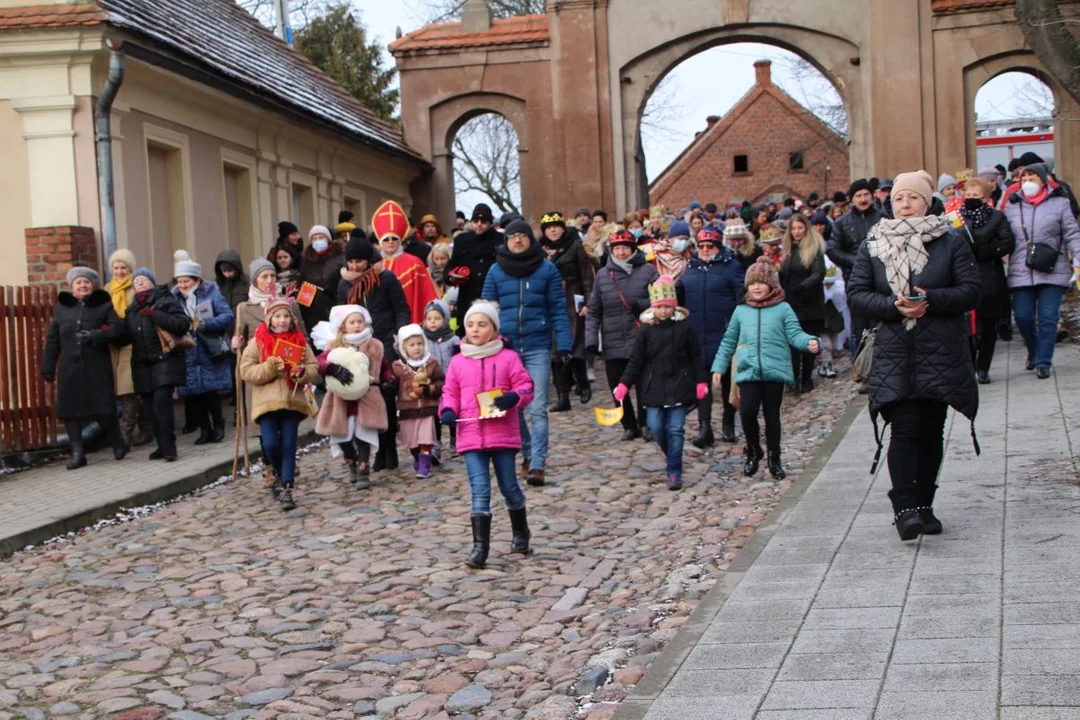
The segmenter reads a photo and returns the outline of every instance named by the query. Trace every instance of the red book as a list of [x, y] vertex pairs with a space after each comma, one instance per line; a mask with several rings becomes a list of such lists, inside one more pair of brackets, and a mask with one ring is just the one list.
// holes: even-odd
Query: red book
[[306, 307], [310, 307], [315, 298], [318, 288], [309, 282], [304, 282], [301, 286], [296, 298], [296, 302], [300, 305]]
[[274, 344], [273, 355], [282, 358], [286, 364], [294, 367], [302, 365], [304, 354], [304, 347], [278, 338]]

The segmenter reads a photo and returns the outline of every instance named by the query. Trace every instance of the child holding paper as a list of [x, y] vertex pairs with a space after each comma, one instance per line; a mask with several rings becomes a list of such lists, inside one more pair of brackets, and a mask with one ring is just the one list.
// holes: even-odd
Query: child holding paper
[[436, 442], [435, 419], [444, 380], [444, 375], [438, 359], [429, 349], [423, 328], [417, 324], [402, 326], [398, 333], [396, 345], [400, 360], [393, 361], [393, 369], [399, 385], [397, 406], [400, 420], [399, 429], [402, 440], [410, 449], [414, 458], [414, 470], [418, 478], [430, 478], [432, 474], [432, 452]]
[[[503, 346], [503, 342], [497, 335], [500, 323], [498, 304], [477, 300], [467, 311], [465, 317], [465, 339], [458, 354], [450, 361], [441, 401], [441, 421], [448, 427], [457, 427], [457, 448], [463, 453], [471, 487], [473, 548], [465, 563], [470, 567], [484, 569], [489, 552], [491, 523], [491, 486], [490, 467], [494, 465], [498, 485], [509, 512], [512, 529], [511, 553], [530, 554], [530, 535], [526, 514], [526, 499], [517, 480], [516, 455], [521, 448], [519, 409], [528, 405], [534, 394], [533, 383], [518, 354]], [[490, 407], [483, 407], [479, 396], [494, 396]]]
[[295, 508], [294, 483], [299, 423], [308, 416], [309, 408], [303, 387], [318, 380], [317, 362], [294, 318], [295, 307], [292, 301], [283, 297], [273, 297], [266, 301], [265, 320], [254, 332], [254, 342], [249, 343], [240, 360], [240, 375], [252, 388], [251, 418], [259, 424], [266, 463], [273, 468], [275, 479], [270, 490], [285, 511]]

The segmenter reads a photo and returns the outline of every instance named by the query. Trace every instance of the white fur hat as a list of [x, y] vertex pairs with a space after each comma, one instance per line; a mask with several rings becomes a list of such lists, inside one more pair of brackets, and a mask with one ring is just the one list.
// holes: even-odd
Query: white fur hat
[[397, 334], [396, 341], [396, 346], [399, 348], [403, 347], [404, 342], [411, 337], [417, 337], [426, 338], [422, 327], [418, 324], [413, 323], [401, 327]]
[[336, 334], [341, 328], [347, 318], [351, 315], [356, 314], [360, 314], [364, 317], [367, 324], [371, 325], [372, 319], [370, 314], [367, 309], [359, 305], [339, 305], [331, 308], [329, 320], [331, 331]]

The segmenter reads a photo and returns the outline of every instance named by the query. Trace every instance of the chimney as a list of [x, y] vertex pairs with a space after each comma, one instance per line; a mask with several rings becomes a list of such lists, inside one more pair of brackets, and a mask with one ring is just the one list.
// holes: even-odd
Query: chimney
[[461, 27], [462, 31], [470, 33], [488, 31], [491, 27], [491, 16], [490, 9], [486, 0], [466, 0], [462, 8], [461, 23]]
[[706, 119], [707, 124], [707, 128], [712, 126], [722, 118], [718, 115], [709, 115]]
[[759, 60], [754, 63], [756, 84], [762, 86], [766, 86], [771, 85], [771, 60]]

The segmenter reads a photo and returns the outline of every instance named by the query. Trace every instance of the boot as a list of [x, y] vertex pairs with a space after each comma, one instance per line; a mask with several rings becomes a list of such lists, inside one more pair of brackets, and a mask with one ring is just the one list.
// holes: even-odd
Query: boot
[[147, 406], [136, 396], [136, 400], [138, 407], [137, 426], [132, 445], [141, 447], [148, 444], [156, 440], [151, 419], [151, 409]]
[[113, 449], [114, 457], [118, 461], [123, 459], [127, 453], [128, 447], [125, 442], [118, 418], [112, 414], [108, 416], [98, 417], [97, 420], [105, 432]]
[[510, 553], [528, 555], [532, 553], [529, 543], [531, 538], [531, 534], [528, 526], [526, 509], [524, 506], [516, 510], [508, 510], [512, 529], [512, 539], [510, 549]]
[[432, 457], [430, 453], [420, 453], [418, 461], [418, 467], [416, 472], [416, 476], [422, 479], [426, 479], [432, 477], [432, 472], [431, 465]]
[[64, 423], [70, 442], [71, 452], [71, 457], [69, 462], [66, 466], [68, 470], [72, 470], [80, 468], [87, 464], [84, 448], [82, 433], [83, 426], [81, 422], [77, 421], [66, 420]]
[[728, 443], [733, 443], [737, 441], [734, 424], [729, 424], [725, 423], [722, 427], [721, 441]]
[[225, 424], [220, 397], [215, 392], [207, 401], [208, 408], [211, 426], [210, 435], [210, 442], [217, 443], [221, 442], [225, 436]]
[[760, 461], [763, 456], [761, 448], [748, 445], [745, 451], [746, 460], [744, 466], [744, 475], [748, 477], [755, 475], [758, 470]]
[[941, 522], [935, 515], [933, 511], [933, 503], [937, 488], [937, 484], [931, 484], [925, 488], [919, 488], [919, 504], [918, 511], [924, 526], [922, 534], [927, 535], [937, 535], [943, 533], [943, 526]]
[[906, 541], [916, 539], [924, 530], [924, 524], [918, 511], [914, 509], [909, 509], [896, 513], [894, 522], [901, 540]]
[[694, 446], [700, 449], [713, 445], [715, 441], [711, 425], [712, 409], [712, 396], [711, 393], [698, 402], [698, 411], [699, 431], [696, 437], [692, 442]]
[[194, 445], [198, 446], [207, 444], [211, 442], [212, 432], [210, 428], [204, 426], [199, 428], [199, 434], [194, 443]]
[[779, 480], [786, 478], [786, 473], [781, 464], [781, 459], [779, 451], [770, 451], [768, 455], [768, 465], [770, 474], [774, 479]]
[[491, 513], [475, 513], [470, 516], [473, 538], [473, 547], [465, 563], [469, 568], [483, 569], [486, 565], [486, 561], [489, 553], [491, 522]]
[[297, 506], [294, 496], [294, 491], [292, 487], [286, 487], [288, 488], [283, 488], [278, 498], [282, 511], [289, 511], [295, 509]]
[[556, 413], [567, 412], [571, 410], [570, 398], [568, 392], [559, 391], [557, 394], [557, 400], [555, 404], [550, 407], [549, 412]]
[[360, 478], [356, 461], [347, 461], [346, 460], [349, 472], [349, 480], [350, 484], [356, 485], [359, 481]]
[[581, 404], [587, 404], [591, 401], [592, 397], [592, 392], [591, 387], [587, 386], [585, 388], [580, 390], [580, 400]]
[[355, 485], [358, 489], [368, 489], [371, 487], [370, 476], [372, 470], [370, 460], [371, 446], [364, 442], [357, 442], [358, 457], [355, 465], [356, 469], [357, 479]]
[[120, 398], [121, 407], [119, 423], [122, 436], [125, 443], [128, 447], [132, 447], [136, 445], [136, 436], [141, 434], [138, 427], [139, 403], [138, 398], [134, 395], [125, 395]]
[[703, 426], [699, 431], [696, 437], [691, 443], [696, 447], [702, 449], [711, 446], [715, 443], [714, 435], [711, 426]]
[[414, 459], [413, 463], [414, 473], [418, 472], [419, 468], [419, 456], [420, 454], [418, 449], [411, 448], [410, 451]]
[[621, 440], [624, 441], [631, 441], [641, 437], [641, 433], [640, 429], [636, 428], [629, 428], [624, 431]]

